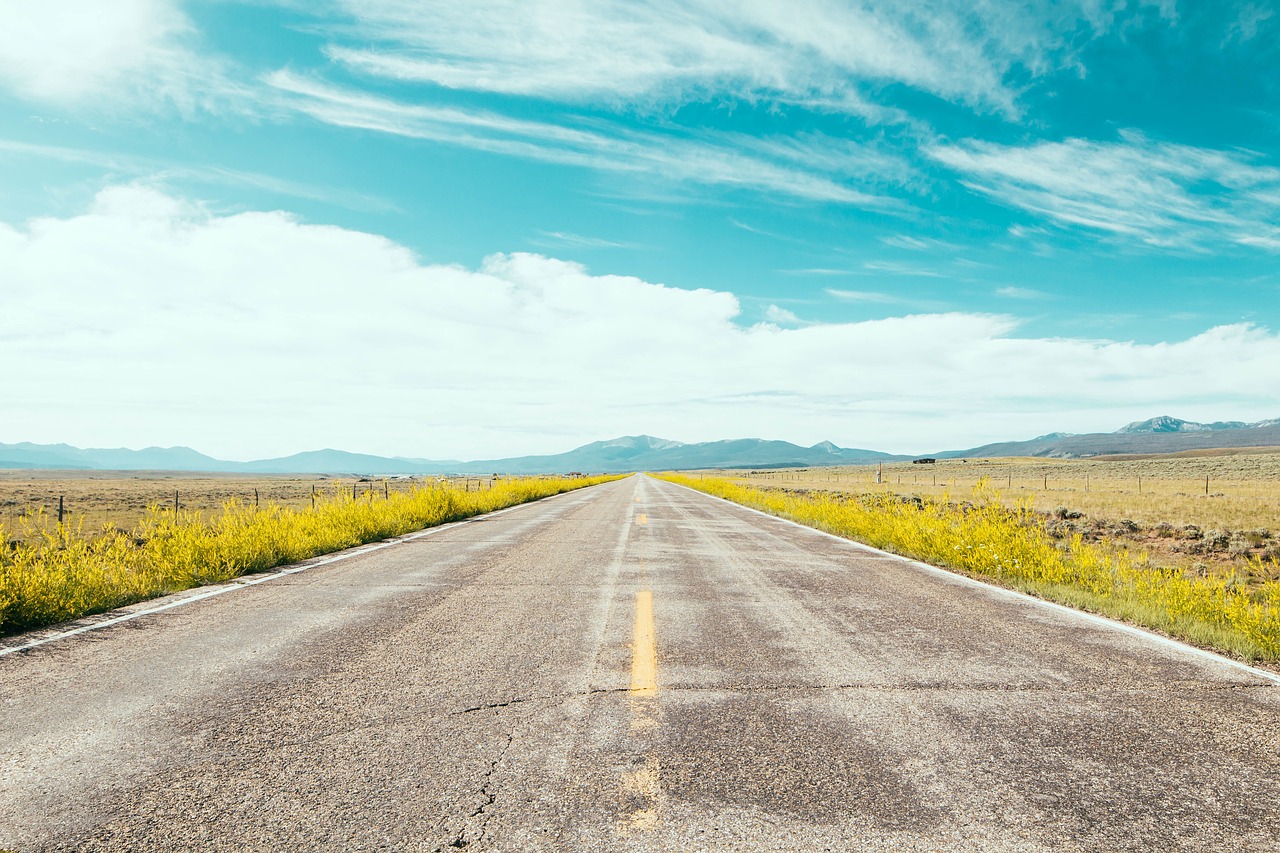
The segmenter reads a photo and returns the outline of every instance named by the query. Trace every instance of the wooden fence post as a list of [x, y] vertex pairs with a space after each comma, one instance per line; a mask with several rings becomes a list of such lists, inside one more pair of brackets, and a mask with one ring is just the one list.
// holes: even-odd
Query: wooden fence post
[[[59, 525], [63, 524], [64, 518], [64, 496], [60, 495], [58, 507], [58, 521]], [[1206, 487], [1206, 493], [1207, 491], [1207, 485]]]

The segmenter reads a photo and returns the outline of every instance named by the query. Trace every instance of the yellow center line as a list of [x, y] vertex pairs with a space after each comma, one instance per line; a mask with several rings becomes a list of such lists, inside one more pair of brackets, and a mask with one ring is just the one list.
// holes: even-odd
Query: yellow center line
[[641, 696], [652, 696], [657, 694], [657, 669], [655, 629], [654, 625], [652, 592], [648, 589], [637, 591], [633, 652], [633, 661], [630, 690], [633, 694]]

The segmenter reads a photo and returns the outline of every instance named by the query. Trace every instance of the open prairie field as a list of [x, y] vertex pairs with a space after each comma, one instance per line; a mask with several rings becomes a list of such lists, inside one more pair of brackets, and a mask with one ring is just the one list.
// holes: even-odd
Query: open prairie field
[[1269, 562], [1280, 558], [1280, 448], [1224, 451], [1198, 451], [1171, 455], [1082, 459], [1009, 458], [940, 460], [933, 464], [897, 463], [873, 466], [728, 472], [741, 483], [796, 489], [895, 494], [964, 502], [983, 479], [1008, 506], [1028, 504], [1051, 535], [1065, 540], [1078, 533], [1088, 540], [1146, 553], [1154, 564], [1180, 567], [1194, 573], [1250, 572], [1254, 557]]
[[[0, 470], [0, 525], [6, 526], [11, 538], [23, 539], [24, 521], [38, 526], [56, 519], [61, 496], [67, 525], [79, 528], [82, 534], [92, 537], [106, 527], [130, 530], [145, 514], [148, 506], [174, 507], [175, 495], [180, 509], [199, 512], [207, 516], [219, 515], [227, 502], [302, 508], [311, 506], [313, 489], [318, 496], [337, 491], [382, 497], [395, 491], [407, 491], [416, 483], [437, 482], [439, 478], [375, 480], [317, 475], [257, 475], [140, 471]], [[458, 478], [452, 482], [471, 489], [488, 488], [489, 480]]]
[[[262, 498], [264, 489], [258, 480], [258, 504], [234, 489], [245, 491], [246, 482], [213, 478], [160, 479], [166, 490], [178, 483], [179, 508], [167, 508], [160, 502], [143, 500], [150, 508], [126, 527], [107, 520], [90, 536], [82, 524], [60, 524], [41, 510], [23, 518], [17, 531], [4, 530], [9, 540], [0, 551], [0, 635], [57, 623], [162, 595], [273, 568], [581, 488], [615, 479], [604, 477], [514, 477], [491, 481], [473, 479], [412, 484], [398, 480], [394, 491], [390, 481], [329, 481], [312, 504], [311, 485], [304, 480], [267, 481], [273, 493], [290, 496], [295, 507]], [[148, 484], [121, 488], [114, 498], [119, 520], [136, 512], [136, 499], [156, 489], [154, 475]], [[197, 501], [231, 496], [213, 510], [180, 505], [183, 484]], [[105, 503], [81, 516], [110, 517]], [[86, 503], [100, 491], [87, 489], [76, 494]], [[65, 487], [67, 478], [35, 482]]]

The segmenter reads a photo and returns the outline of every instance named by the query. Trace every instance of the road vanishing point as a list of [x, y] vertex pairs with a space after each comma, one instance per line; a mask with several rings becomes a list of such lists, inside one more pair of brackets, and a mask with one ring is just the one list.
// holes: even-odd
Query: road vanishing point
[[1143, 851], [1280, 849], [1280, 685], [1272, 676], [1175, 643], [922, 566], [645, 476], [635, 476], [292, 568], [134, 606], [77, 624], [99, 627], [66, 637], [67, 627], [6, 639], [0, 649], [0, 850], [681, 851]]

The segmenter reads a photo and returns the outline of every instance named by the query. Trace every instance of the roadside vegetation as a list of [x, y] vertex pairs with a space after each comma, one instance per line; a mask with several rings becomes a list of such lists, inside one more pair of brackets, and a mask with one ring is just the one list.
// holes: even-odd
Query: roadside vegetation
[[1087, 540], [1079, 531], [1055, 538], [1029, 500], [1011, 503], [987, 480], [978, 481], [967, 500], [953, 501], [946, 493], [939, 497], [868, 492], [859, 493], [746, 485], [719, 477], [664, 475], [664, 479], [869, 545], [994, 582], [1050, 600], [1128, 621], [1248, 660], [1280, 660], [1280, 567], [1274, 557], [1253, 556], [1243, 572], [1203, 576], [1152, 563], [1146, 554]]
[[88, 532], [81, 525], [59, 524], [43, 511], [21, 519], [18, 531], [0, 524], [0, 541], [7, 543], [0, 554], [0, 635], [62, 622], [150, 598], [287, 564], [611, 480], [617, 477], [525, 478], [493, 481], [485, 490], [470, 491], [452, 484], [440, 483], [399, 492], [369, 490], [359, 496], [343, 485], [319, 494], [313, 509], [228, 501], [217, 514], [154, 506], [128, 531], [112, 526]]

